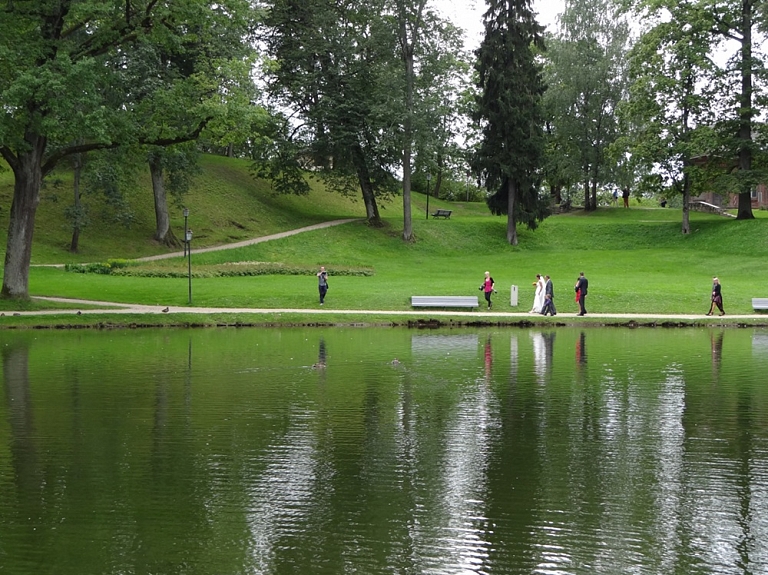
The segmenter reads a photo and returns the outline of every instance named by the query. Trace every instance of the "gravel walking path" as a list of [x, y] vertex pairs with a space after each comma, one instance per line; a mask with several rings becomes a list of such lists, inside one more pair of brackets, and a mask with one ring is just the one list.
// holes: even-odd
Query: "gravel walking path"
[[[369, 310], [347, 309], [308, 308], [219, 308], [207, 307], [143, 305], [67, 298], [38, 296], [37, 299], [71, 305], [95, 306], [87, 309], [45, 310], [14, 312], [4, 312], [6, 316], [12, 315], [35, 316], [72, 314], [283, 314], [320, 315], [395, 316], [427, 318], [441, 318], [452, 317], [465, 319], [491, 319], [498, 320], [513, 319], [542, 320], [540, 315], [519, 311], [498, 311], [400, 310]], [[732, 323], [747, 319], [760, 319], [768, 321], [768, 314], [758, 314], [715, 316], [708, 317], [704, 314], [666, 314], [590, 313], [584, 318], [606, 320], [611, 319], [664, 321], [699, 320], [714, 324], [719, 324], [725, 322]], [[559, 312], [553, 321], [569, 320], [577, 317], [578, 313], [565, 313]]]

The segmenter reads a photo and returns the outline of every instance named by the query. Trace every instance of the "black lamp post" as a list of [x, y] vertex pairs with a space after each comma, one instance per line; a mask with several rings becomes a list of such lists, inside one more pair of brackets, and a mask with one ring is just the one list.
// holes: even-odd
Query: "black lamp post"
[[429, 213], [429, 205], [430, 189], [431, 173], [427, 173], [426, 177], [427, 181], [426, 198], [426, 218], [428, 221]]
[[188, 302], [190, 306], [192, 303], [192, 287], [191, 264], [191, 250], [192, 230], [188, 228], [185, 232], [185, 243], [187, 247], [188, 259], [188, 281], [189, 291]]
[[188, 223], [189, 209], [185, 207], [184, 209], [183, 207], [184, 225], [184, 255], [186, 258], [187, 252], [187, 237]]

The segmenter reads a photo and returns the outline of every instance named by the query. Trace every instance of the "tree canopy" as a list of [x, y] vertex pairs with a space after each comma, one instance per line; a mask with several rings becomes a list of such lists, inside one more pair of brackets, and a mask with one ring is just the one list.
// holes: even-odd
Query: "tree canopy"
[[[214, 4], [203, 0], [178, 0], [170, 3], [153, 0], [129, 0], [109, 2], [98, 0], [16, 0], [9, 2], [0, 15], [0, 99], [4, 102], [0, 118], [0, 153], [13, 170], [15, 180], [6, 250], [2, 297], [28, 297], [28, 278], [36, 210], [42, 181], [64, 157], [93, 150], [113, 148], [128, 144], [166, 145], [196, 139], [210, 119], [216, 116], [228, 96], [221, 88], [230, 69], [228, 62], [246, 57], [255, 14], [249, 0], [223, 0]], [[189, 54], [208, 44], [211, 58], [189, 58]], [[219, 48], [229, 44], [230, 51]]]

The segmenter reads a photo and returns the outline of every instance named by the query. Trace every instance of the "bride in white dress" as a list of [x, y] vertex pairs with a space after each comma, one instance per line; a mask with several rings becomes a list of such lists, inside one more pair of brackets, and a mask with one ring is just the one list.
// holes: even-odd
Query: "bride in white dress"
[[537, 281], [532, 284], [535, 286], [535, 293], [533, 307], [529, 313], [541, 313], [544, 305], [545, 297], [545, 282], [544, 277], [537, 273]]

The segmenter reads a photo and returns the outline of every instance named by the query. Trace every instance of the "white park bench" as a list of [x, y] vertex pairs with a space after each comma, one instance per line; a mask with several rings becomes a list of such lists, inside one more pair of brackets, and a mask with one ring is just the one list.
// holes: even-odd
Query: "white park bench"
[[454, 308], [459, 307], [474, 308], [479, 307], [478, 296], [411, 296], [411, 303], [412, 307], [423, 307]]

